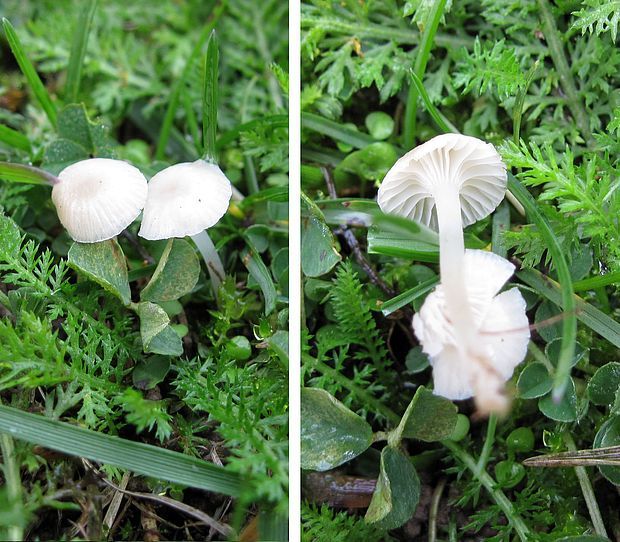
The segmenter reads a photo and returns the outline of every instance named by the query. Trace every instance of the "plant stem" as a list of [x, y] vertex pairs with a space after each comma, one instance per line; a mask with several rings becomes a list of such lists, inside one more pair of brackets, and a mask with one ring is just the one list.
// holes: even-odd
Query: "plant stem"
[[559, 76], [562, 87], [568, 99], [567, 103], [570, 109], [575, 121], [581, 132], [588, 146], [591, 147], [594, 143], [588, 117], [584, 107], [581, 101], [564, 52], [559, 32], [549, 4], [547, 0], [537, 0], [540, 11], [544, 31], [544, 35], [548, 45], [549, 52]]
[[474, 458], [453, 441], [443, 441], [442, 444], [451, 451], [451, 453], [469, 469], [473, 475], [487, 491], [496, 503], [502, 510], [522, 542], [527, 542], [531, 540], [529, 528], [527, 526], [514, 508], [511, 502], [499, 488], [497, 482], [485, 471], [478, 472], [478, 468]]
[[[599, 536], [607, 538], [608, 536], [605, 527], [592, 486], [584, 466], [575, 466], [574, 468], [581, 487], [581, 488], [595, 531]], [[569, 451], [574, 452], [577, 450], [574, 440], [569, 432], [565, 431], [563, 434], [563, 439], [566, 444]]]
[[478, 473], [485, 471], [487, 463], [488, 463], [492, 448], [495, 441], [495, 435], [497, 423], [497, 416], [494, 414], [490, 414], [488, 421], [486, 438], [477, 465]]
[[[425, 21], [425, 27], [418, 50], [413, 70], [413, 72], [421, 82], [423, 77], [433, 44], [435, 35], [446, 4], [446, 0], [434, 0], [432, 7]], [[418, 95], [418, 91], [416, 85], [412, 84], [409, 88], [404, 117], [404, 145], [407, 149], [413, 147], [415, 138], [415, 131]]]
[[442, 478], [439, 482], [434, 490], [431, 498], [431, 502], [429, 510], [428, 542], [436, 542], [437, 528], [437, 522], [438, 510], [441, 499], [446, 483], [446, 479]]
[[[402, 44], [416, 44], [420, 43], [420, 36], [418, 31], [410, 28], [391, 28], [384, 25], [368, 23], [364, 24], [353, 23], [333, 18], [310, 16], [303, 15], [301, 22], [302, 28], [320, 28], [328, 32], [343, 34], [348, 36], [352, 36], [390, 41], [395, 41]], [[440, 46], [451, 49], [464, 47], [472, 50], [474, 41], [468, 37], [460, 37], [448, 34], [437, 34], [434, 41]]]
[[208, 271], [211, 281], [213, 291], [216, 297], [218, 296], [219, 288], [226, 274], [221, 260], [217, 251], [207, 231], [203, 229], [203, 231], [191, 237], [202, 256]]
[[393, 411], [388, 407], [379, 401], [365, 390], [351, 382], [347, 377], [343, 375], [338, 371], [326, 364], [307, 354], [303, 354], [303, 359], [304, 363], [308, 363], [315, 369], [323, 374], [328, 375], [336, 382], [342, 385], [354, 394], [369, 406], [373, 407], [375, 411], [380, 413], [387, 419], [396, 426], [399, 422], [401, 418]]
[[[11, 436], [3, 432], [0, 436], [0, 449], [2, 453], [3, 461], [3, 469], [6, 485], [7, 495], [10, 505], [14, 512], [16, 507], [22, 505], [22, 490], [19, 467], [16, 461], [13, 440]], [[8, 536], [11, 541], [19, 541], [23, 540], [23, 526], [17, 524], [8, 526]]]
[[217, 122], [218, 94], [219, 62], [219, 49], [214, 29], [209, 38], [205, 59], [203, 91], [203, 123], [202, 127], [203, 135], [203, 159], [210, 163], [217, 164], [217, 158], [216, 144]]

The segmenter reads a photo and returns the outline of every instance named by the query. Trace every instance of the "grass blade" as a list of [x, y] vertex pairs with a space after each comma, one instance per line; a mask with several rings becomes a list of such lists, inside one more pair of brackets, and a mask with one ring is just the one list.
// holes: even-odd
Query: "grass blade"
[[9, 434], [14, 438], [55, 450], [73, 456], [81, 457], [127, 469], [139, 474], [187, 486], [220, 493], [234, 497], [240, 495], [242, 482], [238, 475], [211, 463], [173, 451], [100, 433], [2, 405], [0, 405], [0, 431]]
[[[573, 311], [572, 316], [577, 318], [591, 329], [620, 349], [620, 324], [595, 307], [585, 301], [577, 295], [572, 295], [575, 308]], [[563, 302], [563, 293], [559, 284], [550, 278], [534, 269], [524, 269], [517, 273], [518, 278], [552, 302], [561, 307], [566, 311], [566, 307]], [[565, 320], [570, 316], [567, 312]]]
[[251, 247], [250, 241], [246, 238], [249, 247], [244, 249], [241, 254], [242, 261], [250, 274], [258, 284], [264, 296], [265, 308], [265, 314], [268, 315], [275, 310], [277, 293], [270, 272], [258, 254], [256, 250]]
[[179, 102], [181, 90], [188, 78], [190, 71], [194, 65], [194, 61], [199, 55], [203, 45], [208, 38], [218, 22], [224, 11], [228, 2], [224, 0], [213, 10], [210, 22], [205, 26], [188, 58], [183, 70], [174, 83], [168, 99], [168, 104], [161, 127], [160, 134], [157, 143], [155, 155], [155, 160], [163, 160], [171, 133], [175, 115]]
[[577, 327], [577, 318], [575, 308], [575, 301], [570, 273], [562, 248], [557, 238], [547, 220], [538, 209], [536, 201], [519, 181], [510, 173], [508, 179], [508, 187], [514, 196], [524, 208], [528, 219], [535, 224], [545, 241], [548, 250], [559, 278], [561, 294], [561, 303], [566, 313], [562, 327], [562, 340], [557, 369], [555, 374], [552, 395], [556, 402], [561, 399], [567, 386], [570, 375], [575, 346]]
[[439, 281], [439, 277], [433, 277], [423, 282], [385, 302], [381, 306], [381, 311], [385, 317], [406, 305], [433, 289]]
[[420, 79], [413, 70], [410, 73], [410, 77], [428, 112], [439, 128], [446, 133], [459, 133], [458, 129], [435, 107], [430, 98]]
[[4, 125], [0, 125], [0, 142], [17, 149], [30, 153], [31, 151], [31, 147], [29, 139], [25, 136], [19, 132], [15, 130]]
[[345, 127], [340, 124], [310, 113], [302, 112], [301, 117], [301, 123], [303, 128], [328, 136], [336, 140], [350, 145], [356, 148], [363, 148], [376, 141], [370, 135]]
[[[446, 0], [434, 0], [424, 22], [424, 28], [417, 51], [413, 72], [419, 80], [422, 80], [430, 54], [438, 27], [446, 5]], [[404, 127], [403, 141], [405, 148], [410, 148], [414, 145], [415, 137], [415, 129], [418, 100], [418, 89], [416, 85], [411, 85], [408, 92], [403, 123]]]
[[602, 275], [591, 277], [577, 281], [573, 283], [573, 288], [575, 292], [579, 291], [592, 290], [612, 284], [620, 282], [620, 272], [610, 272]]
[[47, 91], [30, 60], [27, 57], [13, 26], [7, 18], [2, 18], [2, 24], [11, 50], [35, 97], [45, 112], [51, 123], [55, 128], [57, 121], [57, 114], [56, 109]]
[[46, 184], [53, 185], [60, 181], [58, 178], [47, 172], [38, 168], [21, 164], [17, 164], [5, 162], [0, 162], [0, 178], [12, 182], [31, 184]]
[[77, 101], [81, 78], [83, 61], [87, 47], [88, 37], [97, 2], [97, 0], [89, 0], [83, 8], [79, 16], [70, 54], [65, 91], [69, 103], [73, 103]]
[[204, 148], [203, 159], [208, 162], [217, 163], [216, 141], [217, 125], [218, 85], [218, 76], [219, 50], [215, 30], [213, 30], [208, 41], [205, 61], [203, 97], [203, 142]]

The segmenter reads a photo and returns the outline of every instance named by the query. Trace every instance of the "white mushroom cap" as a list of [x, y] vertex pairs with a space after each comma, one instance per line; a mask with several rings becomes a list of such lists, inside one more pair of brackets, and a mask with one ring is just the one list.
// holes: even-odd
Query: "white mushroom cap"
[[232, 193], [231, 183], [218, 166], [201, 160], [189, 163], [180, 163], [167, 168], [156, 174], [148, 183], [148, 195], [139, 235], [150, 240], [166, 239], [174, 237], [192, 236], [216, 224], [227, 210]]
[[504, 382], [510, 378], [515, 368], [525, 357], [530, 336], [525, 301], [517, 288], [497, 294], [514, 271], [514, 266], [506, 260], [492, 253], [476, 250], [466, 250], [463, 273], [473, 320], [471, 326], [472, 341], [477, 347], [475, 353], [464, 359], [457, 343], [453, 322], [448, 318], [444, 290], [441, 284], [428, 296], [420, 311], [413, 318], [413, 329], [433, 367], [434, 393], [456, 401], [475, 396], [478, 406], [487, 411], [500, 411], [506, 406], [502, 397]]
[[139, 215], [147, 199], [147, 181], [143, 174], [135, 167], [123, 161], [104, 158], [94, 158], [78, 162], [65, 168], [59, 175], [60, 182], [54, 185], [52, 192], [52, 199], [56, 207], [60, 221], [74, 240], [83, 243], [92, 243], [107, 240], [119, 234]]
[[435, 137], [407, 153], [397, 161], [384, 178], [378, 192], [378, 203], [383, 212], [399, 214], [437, 230], [438, 224], [435, 198], [440, 190], [448, 184], [454, 186], [459, 192], [461, 208], [462, 225], [467, 226], [489, 215], [503, 199], [507, 184], [506, 168], [493, 145], [473, 137], [457, 134], [444, 134]]

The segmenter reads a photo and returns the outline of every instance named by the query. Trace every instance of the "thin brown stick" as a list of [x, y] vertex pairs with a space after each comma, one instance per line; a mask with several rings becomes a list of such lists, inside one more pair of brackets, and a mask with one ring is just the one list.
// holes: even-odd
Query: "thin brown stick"
[[198, 520], [212, 528], [221, 534], [227, 537], [234, 533], [233, 529], [229, 526], [216, 520], [207, 514], [197, 509], [186, 504], [165, 496], [156, 495], [151, 493], [136, 492], [124, 490], [109, 480], [95, 468], [93, 464], [83, 458], [83, 463], [96, 474], [101, 481], [110, 487], [126, 495], [141, 499], [150, 500], [175, 509], [188, 515]]

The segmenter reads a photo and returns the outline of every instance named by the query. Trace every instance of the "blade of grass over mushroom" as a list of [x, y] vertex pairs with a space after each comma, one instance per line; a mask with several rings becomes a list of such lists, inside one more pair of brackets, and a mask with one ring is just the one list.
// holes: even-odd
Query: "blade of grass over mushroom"
[[562, 397], [570, 378], [571, 364], [573, 358], [576, 340], [577, 322], [571, 275], [561, 245], [547, 220], [539, 210], [535, 200], [517, 179], [510, 173], [508, 179], [508, 187], [515, 197], [524, 208], [528, 217], [536, 226], [544, 239], [553, 264], [558, 275], [561, 292], [562, 305], [566, 313], [562, 327], [562, 341], [557, 369], [554, 379], [554, 384], [552, 393], [555, 401], [559, 401]]
[[172, 87], [168, 100], [168, 104], [161, 127], [160, 133], [155, 153], [155, 157], [158, 161], [163, 159], [173, 126], [175, 114], [179, 103], [181, 92], [197, 59], [204, 44], [207, 40], [218, 22], [226, 7], [228, 0], [222, 0], [213, 10], [211, 21], [205, 27], [196, 41], [196, 43], [190, 54], [184, 67]]
[[13, 26], [7, 18], [2, 18], [2, 24], [11, 50], [35, 97], [45, 112], [52, 125], [56, 127], [57, 114], [56, 109], [51, 99], [47, 90], [43, 84], [34, 67], [28, 58], [18, 37]]
[[29, 153], [31, 152], [31, 145], [28, 138], [19, 132], [5, 125], [0, 125], [0, 142], [16, 149]]
[[218, 90], [218, 76], [219, 50], [215, 30], [213, 30], [210, 35], [207, 47], [204, 69], [203, 102], [203, 142], [204, 148], [203, 157], [207, 162], [217, 163], [216, 144], [217, 122]]
[[620, 466], [620, 445], [600, 448], [555, 453], [542, 455], [528, 458], [523, 461], [523, 465], [530, 467], [553, 467], [558, 468], [563, 467], [586, 466]]
[[44, 184], [53, 185], [60, 181], [59, 179], [53, 175], [41, 169], [30, 166], [5, 162], [0, 162], [0, 178], [10, 182], [32, 184]]
[[[572, 296], [575, 305], [572, 316], [577, 318], [591, 329], [609, 341], [620, 349], [620, 324], [595, 307], [585, 301], [577, 295]], [[517, 273], [518, 278], [548, 299], [564, 309], [565, 313], [565, 320], [570, 316], [564, 304], [561, 285], [552, 279], [533, 269], [524, 269]]]
[[301, 119], [302, 127], [330, 137], [340, 142], [351, 145], [356, 148], [363, 148], [376, 141], [369, 135], [349, 128], [339, 123], [332, 121], [311, 113], [302, 112]]
[[90, 29], [97, 2], [97, 0], [88, 0], [85, 4], [81, 11], [77, 22], [76, 31], [72, 44], [71, 52], [67, 72], [67, 80], [65, 89], [66, 97], [70, 103], [77, 101], [81, 78], [83, 61], [85, 56]]
[[420, 79], [412, 69], [409, 73], [412, 82], [423, 101], [427, 111], [440, 129], [446, 133], [459, 133], [459, 130], [435, 107], [430, 98]]
[[368, 253], [388, 255], [411, 259], [424, 262], [437, 262], [439, 257], [439, 246], [437, 234], [428, 228], [400, 216], [380, 213], [375, 216], [373, 224], [368, 231]]
[[573, 283], [573, 290], [576, 292], [596, 289], [602, 287], [620, 282], [620, 271], [615, 272], [611, 272], [603, 275], [595, 276], [580, 280]]
[[[424, 23], [424, 28], [417, 51], [416, 59], [414, 65], [413, 72], [421, 81], [424, 74], [436, 33], [446, 4], [446, 0], [434, 0]], [[407, 149], [413, 146], [415, 139], [415, 131], [416, 117], [418, 105], [418, 92], [417, 87], [414, 83], [409, 88], [405, 109], [404, 120], [404, 145]]]
[[380, 308], [384, 316], [387, 316], [399, 309], [411, 303], [428, 292], [432, 290], [439, 281], [439, 277], [434, 277], [427, 280], [383, 303]]
[[240, 494], [243, 482], [238, 475], [206, 461], [169, 450], [100, 433], [2, 405], [0, 405], [0, 431], [9, 434], [14, 438], [61, 452], [72, 456], [81, 457], [122, 468], [128, 469], [138, 474], [186, 486], [225, 494], [233, 497]]

